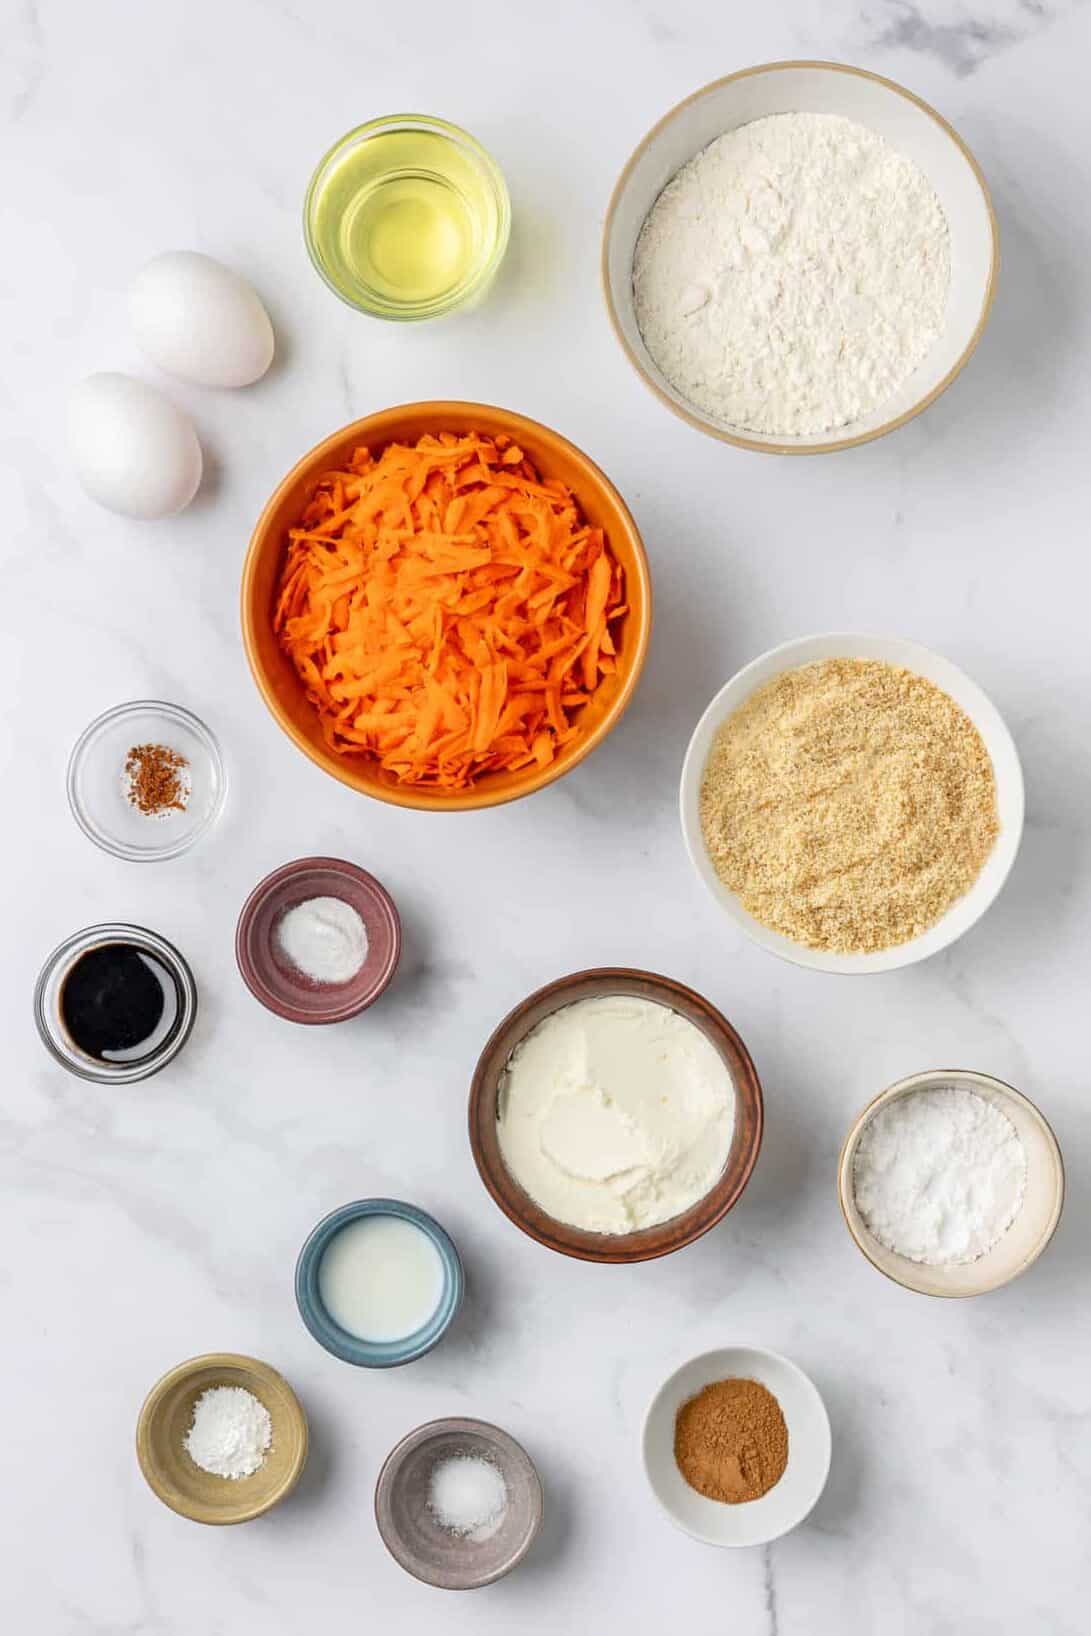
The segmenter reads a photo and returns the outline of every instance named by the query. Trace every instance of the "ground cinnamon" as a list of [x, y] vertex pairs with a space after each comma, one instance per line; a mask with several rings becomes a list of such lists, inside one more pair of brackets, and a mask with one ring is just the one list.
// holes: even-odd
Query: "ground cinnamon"
[[780, 1407], [775, 1396], [757, 1381], [734, 1378], [712, 1383], [682, 1405], [676, 1417], [674, 1453], [679, 1469], [689, 1485], [704, 1496], [717, 1501], [733, 1504], [757, 1499], [776, 1484], [785, 1471], [788, 1458], [788, 1430]]
[[130, 803], [146, 816], [159, 816], [172, 810], [185, 811], [190, 789], [189, 764], [185, 757], [165, 745], [148, 743], [131, 747], [124, 766], [128, 779], [128, 796]]

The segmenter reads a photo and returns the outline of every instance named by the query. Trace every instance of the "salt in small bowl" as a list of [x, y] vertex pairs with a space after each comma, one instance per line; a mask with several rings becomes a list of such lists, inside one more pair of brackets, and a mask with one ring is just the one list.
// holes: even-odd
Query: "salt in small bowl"
[[[414, 1429], [390, 1452], [381, 1470], [375, 1492], [376, 1521], [383, 1541], [400, 1567], [421, 1581], [443, 1589], [462, 1590], [488, 1585], [511, 1571], [527, 1554], [540, 1528], [543, 1512], [542, 1483], [530, 1457], [515, 1439], [495, 1425], [471, 1418], [448, 1418], [431, 1422]], [[462, 1457], [486, 1459], [500, 1470], [507, 1492], [507, 1506], [497, 1527], [485, 1538], [460, 1535], [441, 1525], [428, 1505], [432, 1473], [441, 1462]]]
[[[401, 952], [401, 925], [396, 906], [386, 889], [370, 873], [347, 861], [329, 857], [308, 857], [287, 863], [264, 878], [251, 893], [241, 911], [236, 932], [236, 958], [241, 975], [254, 996], [274, 1014], [298, 1024], [325, 1024], [343, 1021], [364, 1011], [383, 993], [394, 975]], [[290, 909], [317, 897], [336, 897], [353, 907], [363, 920], [368, 940], [367, 956], [360, 970], [346, 982], [335, 984], [317, 983], [289, 963], [279, 949], [276, 934], [278, 923]]]

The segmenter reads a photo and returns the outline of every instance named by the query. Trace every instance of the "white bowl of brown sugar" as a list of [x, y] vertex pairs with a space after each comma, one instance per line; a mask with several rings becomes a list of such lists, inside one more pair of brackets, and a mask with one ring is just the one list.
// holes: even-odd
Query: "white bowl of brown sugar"
[[680, 801], [684, 840], [697, 873], [725, 912], [752, 940], [786, 960], [814, 969], [850, 974], [890, 970], [922, 960], [952, 943], [976, 923], [1000, 892], [1018, 851], [1024, 816], [1023, 778], [1016, 747], [999, 713], [979, 687], [950, 661], [911, 641], [872, 635], [833, 633], [799, 638], [768, 651], [739, 671], [711, 700], [691, 738], [682, 770]]

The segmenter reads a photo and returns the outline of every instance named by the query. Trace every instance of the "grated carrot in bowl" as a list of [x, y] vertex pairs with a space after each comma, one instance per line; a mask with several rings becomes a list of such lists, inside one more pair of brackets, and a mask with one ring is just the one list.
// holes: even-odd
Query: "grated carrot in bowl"
[[588, 526], [571, 491], [559, 480], [541, 478], [518, 445], [505, 435], [424, 435], [413, 445], [390, 443], [376, 459], [366, 446], [355, 449], [345, 470], [327, 472], [318, 480], [298, 526], [291, 529], [274, 611], [274, 629], [320, 717], [325, 740], [336, 753], [372, 757], [400, 783], [460, 791], [486, 772], [548, 766], [579, 731], [579, 712], [617, 664], [611, 625], [626, 612], [623, 572], [600, 529]]

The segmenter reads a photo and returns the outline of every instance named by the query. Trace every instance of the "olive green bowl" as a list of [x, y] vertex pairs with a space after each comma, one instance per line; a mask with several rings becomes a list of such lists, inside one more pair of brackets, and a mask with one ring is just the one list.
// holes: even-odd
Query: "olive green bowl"
[[[243, 1355], [220, 1353], [200, 1356], [179, 1364], [160, 1379], [147, 1396], [140, 1413], [136, 1437], [137, 1456], [145, 1479], [158, 1498], [176, 1513], [202, 1524], [225, 1525], [246, 1522], [268, 1511], [291, 1491], [301, 1475], [307, 1456], [308, 1432], [304, 1409], [285, 1379], [267, 1364]], [[272, 1420], [272, 1443], [263, 1465], [252, 1475], [238, 1479], [221, 1477], [197, 1467], [183, 1445], [192, 1421], [195, 1401], [208, 1389], [224, 1386], [245, 1388], [261, 1401]]]

